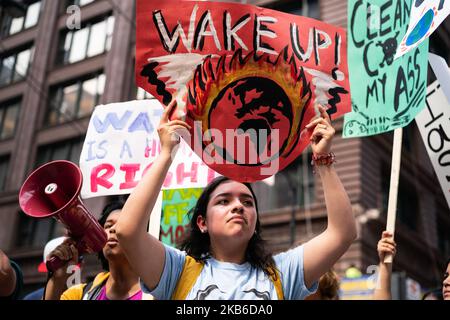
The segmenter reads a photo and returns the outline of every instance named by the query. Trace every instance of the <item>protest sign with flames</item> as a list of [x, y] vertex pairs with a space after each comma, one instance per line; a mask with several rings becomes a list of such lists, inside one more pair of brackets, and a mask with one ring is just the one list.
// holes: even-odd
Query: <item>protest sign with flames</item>
[[308, 144], [311, 133], [304, 126], [317, 114], [315, 104], [323, 104], [333, 119], [351, 111], [346, 51], [346, 30], [309, 18], [292, 15], [248, 5], [229, 3], [213, 3], [205, 1], [175, 1], [137, 0], [136, 80], [138, 85], [167, 105], [173, 100], [177, 101], [177, 117], [182, 117], [192, 126], [190, 145], [206, 164], [219, 173], [239, 181], [252, 181], [264, 179], [281, 170], [298, 157]]

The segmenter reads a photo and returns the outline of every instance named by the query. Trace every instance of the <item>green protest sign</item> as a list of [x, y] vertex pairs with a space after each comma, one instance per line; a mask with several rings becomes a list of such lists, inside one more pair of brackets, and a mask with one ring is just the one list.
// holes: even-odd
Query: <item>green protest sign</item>
[[204, 188], [189, 188], [187, 189], [177, 189], [165, 190], [163, 191], [162, 210], [161, 222], [160, 239], [165, 244], [175, 247], [177, 242], [183, 235], [189, 226], [189, 218], [187, 214], [191, 208], [193, 208], [201, 194]]
[[400, 58], [394, 60], [395, 53], [400, 42], [408, 27], [409, 17], [412, 0], [348, 0], [348, 50], [349, 70], [352, 100], [352, 112], [345, 114], [343, 136], [347, 138], [375, 135], [408, 125], [423, 108], [425, 104], [427, 77], [428, 51], [428, 40], [424, 41], [420, 46]]

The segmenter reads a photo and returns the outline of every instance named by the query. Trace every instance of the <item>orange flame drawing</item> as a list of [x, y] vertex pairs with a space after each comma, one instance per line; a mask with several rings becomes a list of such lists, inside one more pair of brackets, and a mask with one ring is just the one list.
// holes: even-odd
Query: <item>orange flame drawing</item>
[[250, 77], [269, 79], [277, 84], [284, 92], [289, 99], [292, 110], [288, 111], [292, 116], [289, 135], [285, 140], [284, 146], [278, 156], [287, 156], [296, 145], [300, 136], [302, 119], [305, 111], [311, 99], [312, 94], [303, 69], [297, 67], [293, 55], [289, 59], [286, 47], [273, 63], [267, 55], [257, 56], [252, 52], [243, 57], [242, 50], [236, 51], [231, 59], [225, 55], [215, 59], [210, 56], [205, 59], [203, 63], [196, 68], [194, 76], [188, 86], [187, 112], [193, 121], [202, 121], [202, 127], [203, 133], [209, 129], [209, 117], [211, 106], [215, 100], [227, 86], [240, 80]]

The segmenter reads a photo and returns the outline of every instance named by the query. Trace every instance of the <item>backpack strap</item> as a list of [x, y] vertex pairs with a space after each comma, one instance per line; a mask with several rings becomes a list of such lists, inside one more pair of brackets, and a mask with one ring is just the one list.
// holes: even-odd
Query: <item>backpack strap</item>
[[270, 279], [273, 283], [277, 294], [278, 300], [284, 300], [284, 295], [282, 286], [280, 273], [279, 273], [277, 269], [273, 268], [270, 268]]
[[84, 286], [82, 296], [82, 300], [96, 300], [100, 293], [103, 286], [109, 277], [109, 272], [105, 273], [101, 273], [96, 276], [94, 280], [88, 283]]
[[[204, 264], [203, 262], [198, 262], [193, 258], [187, 255], [183, 268], [182, 272], [179, 278], [176, 286], [174, 291], [172, 295], [172, 300], [185, 300], [200, 275], [201, 271], [203, 270]], [[284, 300], [284, 295], [282, 286], [280, 273], [274, 268], [270, 268], [270, 279], [273, 283], [279, 300]]]
[[82, 293], [83, 300], [85, 296], [88, 293], [91, 288], [93, 284], [93, 281], [88, 282], [83, 288]]
[[188, 294], [191, 290], [204, 267], [204, 263], [196, 261], [195, 259], [187, 255], [186, 254], [186, 259], [183, 268], [182, 272], [178, 280], [177, 285], [172, 296], [172, 300], [185, 300]]

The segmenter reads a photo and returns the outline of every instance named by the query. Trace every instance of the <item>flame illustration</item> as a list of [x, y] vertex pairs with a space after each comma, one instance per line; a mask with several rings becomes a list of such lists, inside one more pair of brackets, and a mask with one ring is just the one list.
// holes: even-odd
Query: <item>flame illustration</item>
[[290, 100], [292, 108], [291, 113], [293, 115], [291, 125], [289, 136], [280, 150], [279, 156], [287, 156], [295, 146], [300, 136], [302, 119], [306, 108], [309, 104], [312, 94], [303, 69], [297, 67], [293, 56], [288, 57], [287, 48], [285, 48], [274, 61], [271, 61], [269, 56], [265, 54], [257, 57], [252, 51], [244, 57], [241, 49], [237, 50], [231, 58], [224, 55], [214, 60], [211, 56], [207, 57], [202, 64], [197, 66], [193, 78], [188, 85], [187, 111], [192, 120], [202, 122], [202, 131], [204, 132], [210, 129], [208, 118], [211, 106], [213, 102], [223, 89], [232, 83], [248, 77], [257, 77], [270, 79], [280, 86]]

